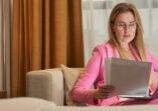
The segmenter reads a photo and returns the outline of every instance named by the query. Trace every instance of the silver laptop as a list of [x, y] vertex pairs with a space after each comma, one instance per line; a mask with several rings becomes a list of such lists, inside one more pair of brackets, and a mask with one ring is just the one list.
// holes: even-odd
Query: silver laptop
[[149, 95], [148, 91], [145, 96], [144, 94], [142, 95], [120, 95], [120, 97], [128, 98], [132, 98], [145, 99], [151, 99], [158, 98], [158, 87], [157, 87], [154, 93], [152, 94], [154, 95]]
[[129, 60], [117, 58], [106, 58], [105, 61], [105, 69], [104, 67], [105, 75], [105, 83], [111, 85], [115, 87], [115, 92], [110, 95], [111, 97], [113, 96], [120, 95], [121, 97], [125, 97], [142, 98], [150, 98], [149, 93], [149, 81], [151, 69], [151, 62], [142, 62], [134, 60]]

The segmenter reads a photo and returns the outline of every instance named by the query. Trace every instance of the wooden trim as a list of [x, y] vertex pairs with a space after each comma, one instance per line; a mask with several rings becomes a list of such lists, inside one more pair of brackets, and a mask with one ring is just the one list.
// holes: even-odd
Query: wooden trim
[[3, 21], [2, 14], [3, 10], [2, 12], [3, 9], [2, 4], [3, 3], [2, 0], [0, 0], [0, 90], [4, 89], [3, 88], [3, 54], [2, 56], [3, 52], [3, 47], [2, 49], [3, 43], [2, 45], [3, 38], [2, 40], [3, 37], [3, 33], [2, 35], [3, 31], [2, 30], [3, 24], [2, 19]]
[[6, 90], [2, 90], [1, 92], [0, 90], [0, 98], [7, 98], [7, 91]]
[[5, 41], [6, 39], [5, 44], [6, 45], [5, 48], [6, 48], [5, 51], [5, 59], [6, 63], [4, 64], [6, 64], [5, 69], [5, 75], [6, 73], [5, 78], [6, 79], [5, 82], [6, 82], [5, 85], [5, 89], [3, 90], [7, 90], [7, 96], [10, 97], [10, 89], [11, 91], [10, 84], [10, 46], [11, 40], [10, 42], [11, 31], [11, 27], [10, 23], [11, 25], [11, 19], [10, 21], [11, 17], [11, 9], [10, 11], [11, 5], [10, 0], [5, 0], [5, 18], [6, 16], [5, 23], [5, 34], [6, 36]]

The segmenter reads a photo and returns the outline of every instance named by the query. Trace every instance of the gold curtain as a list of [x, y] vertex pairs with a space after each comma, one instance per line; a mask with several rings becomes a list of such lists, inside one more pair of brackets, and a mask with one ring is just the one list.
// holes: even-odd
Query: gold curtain
[[26, 81], [25, 77], [27, 72], [33, 70], [44, 69], [48, 68], [59, 67], [61, 63], [71, 67], [83, 67], [83, 44], [82, 37], [81, 4], [81, 0], [13, 0], [13, 21], [12, 30], [13, 28], [12, 35], [12, 49], [11, 53], [12, 61], [11, 70], [12, 68], [11, 74], [12, 86], [12, 97], [21, 96], [25, 96], [25, 92], [26, 88], [25, 89]]

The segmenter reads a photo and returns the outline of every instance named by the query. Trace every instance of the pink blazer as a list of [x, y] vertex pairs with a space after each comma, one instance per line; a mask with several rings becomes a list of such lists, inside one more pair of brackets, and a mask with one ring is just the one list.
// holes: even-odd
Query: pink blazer
[[[107, 57], [114, 57], [118, 58], [120, 57], [117, 49], [115, 47], [115, 57], [113, 51], [113, 50], [110, 44], [102, 44], [104, 45], [99, 45], [94, 48], [91, 59], [89, 61], [83, 73], [79, 78], [77, 82], [73, 88], [71, 92], [71, 95], [73, 100], [89, 104], [89, 105], [93, 105], [104, 106], [111, 105], [116, 103], [119, 102], [119, 96], [112, 97], [107, 99], [104, 99], [94, 100], [94, 91], [97, 89], [90, 89], [90, 88], [94, 83], [95, 88], [98, 88], [99, 86], [104, 84], [104, 82], [107, 83], [104, 80], [104, 59]], [[156, 77], [154, 71], [158, 72], [158, 59], [157, 59], [150, 54], [148, 50], [146, 50], [147, 60], [150, 62], [152, 62], [152, 65], [151, 74], [154, 80], [154, 88], [150, 90], [153, 91], [155, 90], [157, 86], [157, 82]], [[138, 54], [132, 45], [130, 45], [131, 50], [138, 61], [142, 61], [141, 60]]]

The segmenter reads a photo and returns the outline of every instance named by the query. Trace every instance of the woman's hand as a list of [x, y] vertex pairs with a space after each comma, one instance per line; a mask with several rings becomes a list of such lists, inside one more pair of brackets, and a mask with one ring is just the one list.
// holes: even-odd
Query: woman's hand
[[109, 97], [110, 93], [113, 93], [114, 89], [114, 87], [110, 85], [102, 85], [102, 87], [101, 85], [97, 91], [96, 89], [96, 92], [94, 94], [94, 99], [97, 99], [95, 100], [100, 99], [107, 99]]

